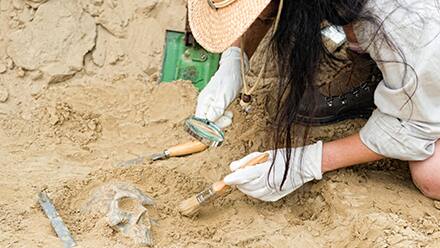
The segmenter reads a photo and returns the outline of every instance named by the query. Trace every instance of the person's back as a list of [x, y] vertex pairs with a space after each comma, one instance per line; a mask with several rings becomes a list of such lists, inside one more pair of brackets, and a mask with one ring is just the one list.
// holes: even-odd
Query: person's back
[[[440, 11], [435, 1], [408, 0], [404, 1], [388, 0], [370, 0], [363, 11], [377, 18], [376, 23], [364, 21], [355, 24], [355, 31], [362, 48], [364, 48], [377, 63], [382, 72], [384, 79], [378, 86], [375, 93], [375, 103], [378, 108], [361, 134], [365, 143], [375, 151], [389, 154], [404, 153], [397, 158], [420, 158], [432, 153], [434, 148], [433, 144], [440, 133], [440, 107], [437, 102], [440, 97]], [[394, 150], [392, 145], [383, 146], [383, 138], [391, 141], [397, 139], [404, 151], [390, 151]], [[369, 133], [373, 131], [382, 133], [373, 138]]]

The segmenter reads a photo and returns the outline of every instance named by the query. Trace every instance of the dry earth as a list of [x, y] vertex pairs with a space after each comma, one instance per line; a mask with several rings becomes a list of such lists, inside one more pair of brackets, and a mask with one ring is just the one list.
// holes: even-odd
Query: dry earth
[[[254, 111], [246, 116], [234, 103], [234, 126], [227, 130], [227, 141], [222, 147], [191, 156], [124, 168], [113, 166], [120, 161], [159, 151], [169, 146], [191, 140], [182, 128], [182, 121], [193, 112], [197, 93], [187, 81], [158, 86], [157, 81], [165, 28], [182, 30], [185, 10], [183, 0], [0, 0], [0, 247], [63, 247], [36, 201], [36, 192], [46, 189], [81, 247], [136, 247], [131, 240], [112, 230], [101, 214], [85, 211], [85, 207], [96, 190], [107, 183], [122, 182], [133, 184], [157, 201], [150, 214], [156, 223], [152, 228], [156, 247], [440, 247], [440, 204], [422, 196], [412, 184], [406, 163], [389, 160], [326, 174], [322, 181], [309, 184], [277, 203], [264, 203], [253, 200], [235, 191], [205, 207], [197, 218], [189, 219], [180, 216], [176, 209], [179, 202], [202, 189], [228, 172], [228, 163], [252, 151], [269, 149], [268, 140], [271, 129], [265, 114], [272, 77], [266, 79], [266, 86], [260, 89]], [[331, 140], [351, 134], [362, 126], [363, 121], [358, 120], [312, 129], [313, 139]], [[254, 60], [254, 65], [260, 64], [258, 55]]]

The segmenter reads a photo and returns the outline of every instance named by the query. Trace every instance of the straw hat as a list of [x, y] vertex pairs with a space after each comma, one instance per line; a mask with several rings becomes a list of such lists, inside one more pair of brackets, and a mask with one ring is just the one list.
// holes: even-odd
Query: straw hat
[[192, 33], [199, 44], [209, 51], [219, 53], [224, 51], [244, 33], [258, 17], [272, 0], [188, 0], [188, 5], [189, 21]]

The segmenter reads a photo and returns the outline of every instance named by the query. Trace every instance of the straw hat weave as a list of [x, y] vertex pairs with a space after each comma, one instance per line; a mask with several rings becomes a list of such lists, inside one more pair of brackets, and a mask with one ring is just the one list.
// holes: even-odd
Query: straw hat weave
[[217, 0], [188, 0], [189, 23], [193, 34], [198, 43], [204, 47], [208, 51], [219, 53], [224, 51], [244, 33], [252, 24], [269, 4], [272, 0], [235, 0], [223, 1], [227, 3], [225, 7], [217, 8], [213, 8], [212, 2], [221, 4], [222, 1]]

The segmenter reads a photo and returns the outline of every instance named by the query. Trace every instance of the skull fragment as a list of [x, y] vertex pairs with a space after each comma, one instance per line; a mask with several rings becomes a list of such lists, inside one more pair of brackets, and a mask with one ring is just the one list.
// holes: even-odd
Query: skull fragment
[[147, 196], [134, 186], [130, 184], [117, 182], [104, 185], [98, 188], [92, 196], [91, 200], [87, 204], [86, 208], [90, 211], [98, 211], [104, 215], [109, 225], [115, 230], [132, 239], [137, 245], [148, 246], [152, 245], [153, 241], [151, 231], [151, 221], [147, 207], [153, 205], [153, 199]]

